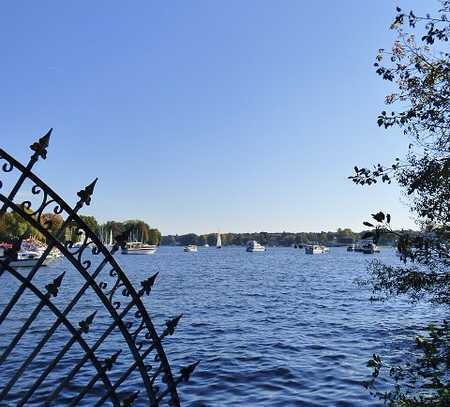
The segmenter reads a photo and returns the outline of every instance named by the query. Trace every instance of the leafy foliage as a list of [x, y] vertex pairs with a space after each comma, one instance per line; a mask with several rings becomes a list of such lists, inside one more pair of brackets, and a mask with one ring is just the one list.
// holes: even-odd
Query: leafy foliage
[[[354, 166], [355, 174], [349, 178], [358, 184], [375, 184], [378, 180], [389, 183], [395, 178], [412, 200], [412, 209], [421, 219], [442, 224], [450, 223], [450, 61], [448, 48], [450, 1], [442, 1], [439, 17], [419, 17], [412, 12], [405, 14], [399, 9], [391, 28], [397, 30], [398, 38], [390, 51], [380, 49], [375, 65], [377, 73], [384, 79], [395, 83], [398, 91], [387, 96], [386, 101], [387, 105], [397, 105], [401, 111], [389, 113], [383, 110], [376, 121], [386, 129], [395, 126], [400, 128], [410, 141], [407, 155], [404, 159], [396, 158], [391, 166], [386, 166], [378, 163], [371, 169]], [[404, 31], [404, 24], [414, 29], [421, 22], [425, 23], [425, 31], [418, 42], [415, 35]], [[442, 49], [438, 48], [437, 43], [442, 43]]]
[[[396, 180], [410, 199], [410, 207], [422, 232], [414, 236], [409, 233], [394, 231], [391, 226], [391, 216], [382, 212], [371, 215], [374, 221], [363, 223], [372, 229], [370, 234], [376, 242], [384, 234], [395, 235], [401, 265], [393, 266], [374, 261], [369, 268], [369, 279], [360, 283], [371, 286], [373, 300], [385, 300], [393, 296], [406, 295], [412, 301], [425, 300], [449, 306], [450, 301], [450, 61], [447, 44], [450, 31], [450, 0], [440, 0], [441, 6], [437, 15], [418, 16], [412, 11], [405, 14], [399, 7], [391, 28], [397, 31], [397, 38], [391, 50], [379, 50], [375, 66], [377, 74], [396, 85], [397, 91], [387, 96], [385, 101], [387, 105], [396, 105], [400, 110], [389, 113], [384, 110], [377, 118], [378, 125], [385, 128], [398, 127], [409, 140], [408, 151], [403, 159], [396, 158], [393, 164], [388, 166], [377, 164], [370, 168], [354, 168], [355, 173], [350, 178], [358, 185], [371, 185], [380, 180], [386, 183]], [[393, 406], [450, 406], [449, 369], [450, 365], [449, 330], [448, 324], [445, 320], [441, 326], [430, 325], [427, 329], [427, 335], [417, 337], [413, 358], [405, 355], [404, 363], [392, 366], [384, 362], [377, 354], [367, 364], [372, 370], [372, 378], [364, 384], [371, 393]], [[386, 371], [394, 382], [391, 388], [385, 391], [386, 383], [379, 380], [380, 373]], [[405, 32], [405, 27], [411, 29], [414, 33]]]

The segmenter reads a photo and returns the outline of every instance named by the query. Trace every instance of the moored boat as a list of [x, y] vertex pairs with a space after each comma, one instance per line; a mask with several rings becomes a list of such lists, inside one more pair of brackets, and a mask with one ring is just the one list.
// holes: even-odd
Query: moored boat
[[267, 249], [265, 247], [254, 240], [248, 242], [246, 250], [248, 252], [263, 252]]
[[[33, 267], [39, 262], [41, 258], [41, 254], [37, 252], [28, 251], [24, 251], [20, 250], [14, 258], [9, 260], [8, 265], [13, 268], [28, 267]], [[49, 256], [42, 262], [42, 266], [46, 266], [54, 259]], [[0, 249], [0, 260], [5, 261], [9, 258], [5, 256], [4, 251]]]
[[361, 246], [361, 251], [365, 254], [370, 254], [379, 253], [380, 251], [380, 250], [376, 244], [372, 242], [367, 242]]
[[197, 252], [198, 250], [197, 246], [195, 245], [188, 245], [184, 247], [184, 252]]
[[128, 242], [124, 248], [122, 248], [122, 254], [129, 255], [145, 255], [154, 254], [156, 251], [156, 247], [155, 245], [151, 245], [145, 244], [141, 242]]
[[329, 249], [322, 245], [315, 244], [311, 245], [306, 245], [305, 248], [305, 254], [321, 254], [329, 251]]

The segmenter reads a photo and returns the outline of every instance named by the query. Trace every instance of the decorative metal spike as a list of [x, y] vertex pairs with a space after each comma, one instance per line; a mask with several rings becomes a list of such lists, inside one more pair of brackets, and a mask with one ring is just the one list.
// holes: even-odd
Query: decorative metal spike
[[88, 333], [91, 325], [94, 319], [97, 312], [98, 311], [96, 311], [91, 314], [84, 320], [80, 322], [79, 321], [79, 325], [81, 332], [86, 333]]
[[47, 148], [49, 145], [50, 136], [54, 128], [50, 128], [50, 130], [36, 142], [31, 145], [30, 149], [36, 153], [33, 154], [33, 158], [37, 159], [40, 157], [45, 160], [47, 156]]
[[154, 284], [157, 276], [158, 276], [159, 272], [158, 272], [154, 274], [154, 275], [147, 279], [141, 282], [141, 286], [142, 286], [144, 291], [146, 295], [149, 295]]
[[184, 314], [180, 314], [180, 315], [170, 320], [166, 321], [166, 323], [165, 323], [167, 328], [166, 331], [169, 336], [173, 335], [179, 321], [183, 315]]
[[123, 350], [120, 350], [116, 352], [110, 357], [105, 359], [104, 362], [104, 368], [106, 371], [110, 371], [112, 368], [118, 357], [122, 351]]
[[187, 382], [197, 366], [200, 362], [201, 361], [198, 361], [196, 362], [180, 369], [181, 377], [181, 379], [185, 382]]
[[127, 407], [132, 406], [132, 405], [137, 398], [137, 397], [140, 392], [141, 391], [136, 391], [124, 398], [121, 403], [121, 407]]
[[77, 196], [80, 198], [80, 202], [89, 206], [91, 202], [91, 197], [94, 191], [98, 178], [94, 178], [96, 179], [82, 190], [77, 193]]
[[54, 297], [56, 297], [58, 293], [60, 285], [61, 285], [65, 272], [64, 272], [58, 276], [58, 277], [54, 279], [52, 283], [45, 286], [46, 289], [48, 293]]

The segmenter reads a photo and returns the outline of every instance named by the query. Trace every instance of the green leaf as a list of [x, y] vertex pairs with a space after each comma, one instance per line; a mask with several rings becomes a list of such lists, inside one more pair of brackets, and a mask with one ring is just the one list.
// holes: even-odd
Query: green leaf
[[385, 214], [384, 213], [380, 211], [381, 212], [375, 213], [377, 214], [372, 214], [372, 216], [376, 221], [381, 223], [382, 222], [383, 222], [385, 218]]

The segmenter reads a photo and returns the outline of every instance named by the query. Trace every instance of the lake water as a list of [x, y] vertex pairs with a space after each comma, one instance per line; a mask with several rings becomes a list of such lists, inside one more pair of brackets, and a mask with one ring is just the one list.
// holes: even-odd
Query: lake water
[[[197, 360], [202, 360], [190, 382], [179, 387], [182, 404], [188, 406], [373, 406], [382, 404], [371, 398], [360, 383], [371, 375], [366, 363], [373, 353], [400, 355], [404, 346], [409, 346], [420, 322], [439, 319], [438, 310], [422, 305], [415, 306], [399, 300], [381, 304], [368, 302], [370, 293], [354, 285], [354, 278], [365, 277], [367, 261], [375, 256], [387, 262], [398, 262], [392, 249], [382, 249], [381, 253], [372, 256], [346, 252], [345, 248], [332, 248], [329, 254], [311, 256], [293, 248], [271, 248], [265, 253], [246, 253], [244, 248], [199, 248], [198, 253], [184, 253], [182, 248], [162, 247], [154, 256], [123, 256], [118, 253], [117, 258], [135, 285], [155, 272], [159, 274], [154, 290], [145, 302], [160, 333], [166, 319], [182, 313], [183, 317], [173, 337], [164, 342], [173, 370]], [[18, 305], [14, 315], [0, 329], [0, 347], [4, 346], [10, 328], [18, 327], [34, 307], [33, 296], [26, 295]], [[48, 284], [48, 279], [63, 270], [67, 270], [61, 291], [72, 292], [81, 280], [64, 259], [46, 268], [41, 286]], [[30, 341], [24, 340], [10, 356], [0, 376], [0, 385], [4, 384], [8, 367], [14, 369], [21, 355], [32, 348]], [[0, 310], [16, 285], [12, 279], [5, 275], [0, 278]], [[29, 335], [41, 335], [52, 320], [51, 315], [41, 315]], [[93, 296], [73, 311], [82, 320], [95, 303]], [[42, 356], [43, 367], [52, 351], [51, 347]], [[81, 405], [91, 405], [95, 399], [87, 397]], [[23, 386], [27, 385], [30, 378], [23, 377]], [[38, 391], [36, 405], [40, 404]], [[54, 301], [62, 301], [59, 295]]]

